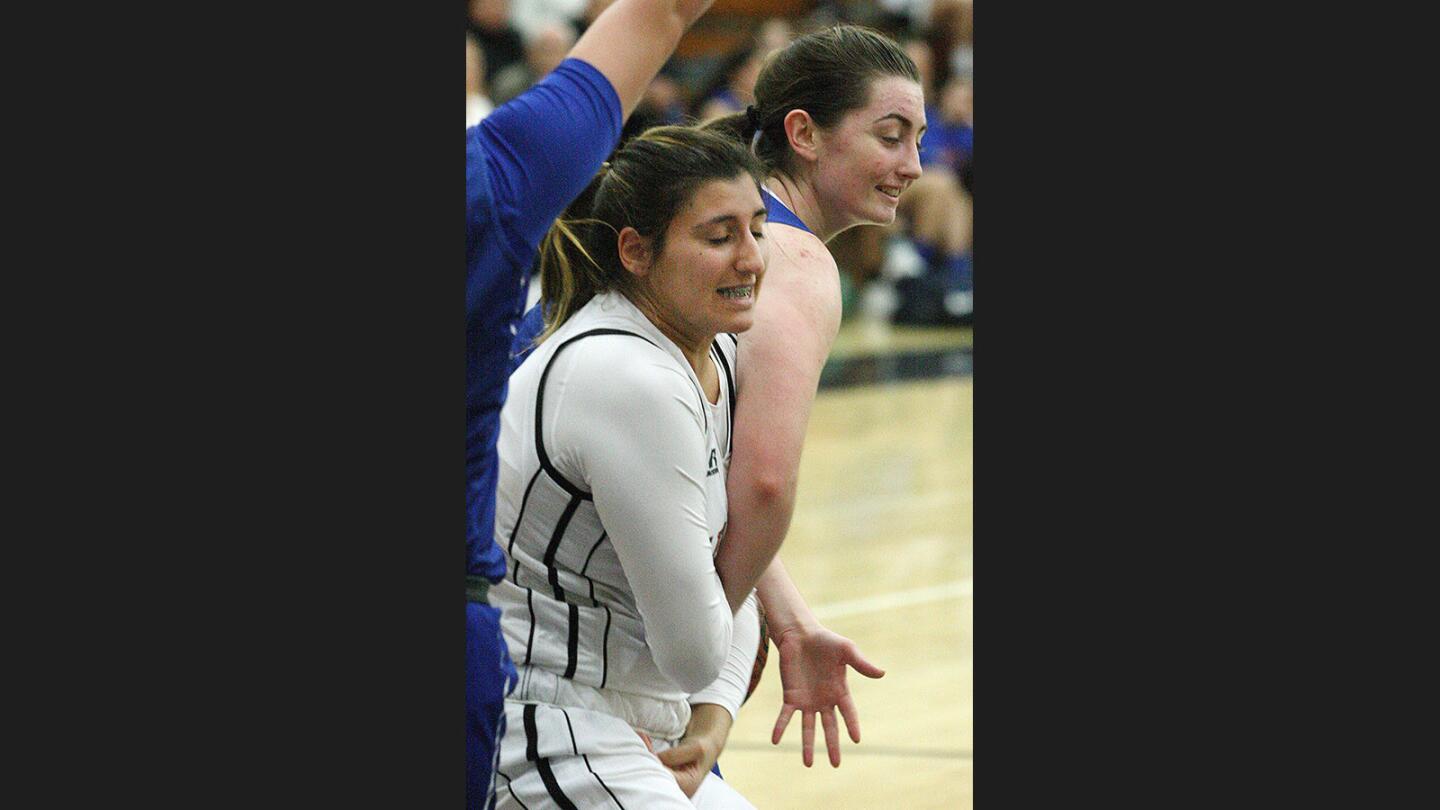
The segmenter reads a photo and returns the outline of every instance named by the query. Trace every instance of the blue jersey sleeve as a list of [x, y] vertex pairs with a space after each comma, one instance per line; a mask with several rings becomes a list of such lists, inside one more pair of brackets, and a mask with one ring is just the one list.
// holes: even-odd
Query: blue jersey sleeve
[[512, 260], [526, 265], [552, 222], [585, 187], [618, 142], [623, 122], [619, 97], [610, 82], [592, 65], [574, 58], [567, 60], [536, 85], [500, 107], [467, 132], [467, 159], [485, 159], [488, 171], [489, 201], [474, 193], [467, 195], [467, 219], [471, 232], [482, 226], [492, 216]]
[[512, 342], [511, 353], [511, 374], [518, 368], [535, 348], [534, 341], [544, 330], [543, 303], [537, 302], [522, 318]]

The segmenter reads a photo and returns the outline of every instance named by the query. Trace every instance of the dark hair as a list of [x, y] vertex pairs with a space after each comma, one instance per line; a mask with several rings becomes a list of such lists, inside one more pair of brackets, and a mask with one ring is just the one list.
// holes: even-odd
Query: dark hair
[[694, 127], [662, 126], [652, 128], [624, 144], [603, 166], [586, 189], [555, 222], [540, 245], [541, 296], [546, 327], [535, 343], [541, 342], [598, 293], [614, 289], [630, 296], [637, 279], [623, 267], [618, 254], [618, 234], [627, 225], [651, 241], [654, 256], [664, 251], [666, 230], [674, 217], [704, 183], [714, 180], [729, 180], [748, 173], [758, 188], [764, 179], [764, 169], [751, 153], [732, 139]]
[[871, 82], [878, 77], [898, 76], [921, 82], [914, 63], [898, 44], [873, 29], [852, 25], [838, 25], [799, 38], [769, 56], [756, 81], [753, 123], [744, 112], [713, 120], [705, 128], [721, 131], [748, 144], [761, 132], [754, 149], [768, 170], [790, 172], [792, 153], [784, 128], [784, 117], [794, 109], [805, 110], [821, 128], [834, 127], [845, 114], [868, 104]]

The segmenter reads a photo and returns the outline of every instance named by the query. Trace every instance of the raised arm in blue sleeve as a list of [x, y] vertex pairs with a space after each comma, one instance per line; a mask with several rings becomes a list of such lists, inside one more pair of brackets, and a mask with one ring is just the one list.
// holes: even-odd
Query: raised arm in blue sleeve
[[593, 67], [583, 60], [567, 59], [541, 82], [491, 113], [483, 122], [466, 131], [467, 397], [467, 527], [468, 573], [496, 580], [505, 572], [504, 558], [492, 538], [497, 458], [495, 449], [499, 412], [504, 401], [511, 360], [512, 327], [521, 314], [528, 275], [538, 244], [552, 222], [586, 186], [618, 141], [622, 123], [620, 101], [612, 84]]
[[553, 220], [579, 195], [617, 144], [623, 123], [619, 98], [608, 80], [588, 63], [577, 59], [567, 59], [541, 82], [490, 114], [466, 135], [479, 143], [488, 166], [493, 212], [469, 211], [472, 231], [477, 217], [493, 216], [501, 230], [512, 259], [525, 267]]

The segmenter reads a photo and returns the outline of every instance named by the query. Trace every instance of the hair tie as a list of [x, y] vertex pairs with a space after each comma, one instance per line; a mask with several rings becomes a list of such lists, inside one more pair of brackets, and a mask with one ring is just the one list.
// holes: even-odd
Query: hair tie
[[753, 131], [758, 131], [761, 127], [760, 115], [754, 106], [752, 105], [746, 107], [745, 113], [750, 127]]

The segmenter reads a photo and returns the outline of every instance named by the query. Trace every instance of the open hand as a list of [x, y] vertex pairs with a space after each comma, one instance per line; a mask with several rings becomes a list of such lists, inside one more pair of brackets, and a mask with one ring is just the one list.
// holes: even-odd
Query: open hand
[[779, 652], [783, 692], [781, 709], [772, 734], [772, 744], [778, 744], [795, 711], [802, 712], [802, 761], [807, 768], [813, 765], [815, 718], [819, 714], [823, 726], [831, 765], [838, 768], [840, 761], [839, 733], [834, 710], [838, 708], [853, 742], [860, 743], [860, 728], [857, 713], [846, 683], [846, 668], [851, 667], [866, 677], [881, 678], [885, 672], [863, 657], [854, 642], [818, 625], [788, 628], [774, 639]]

